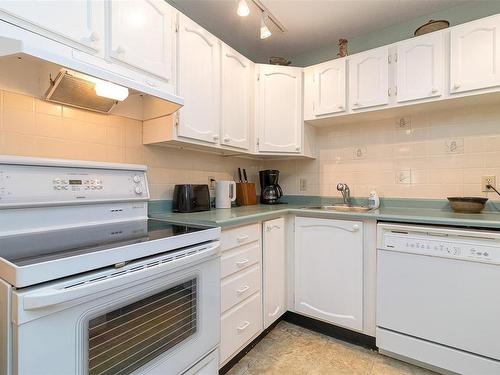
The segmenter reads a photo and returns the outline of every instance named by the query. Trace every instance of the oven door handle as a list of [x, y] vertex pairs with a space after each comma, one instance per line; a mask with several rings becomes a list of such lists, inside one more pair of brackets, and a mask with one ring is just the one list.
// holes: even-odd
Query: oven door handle
[[23, 296], [23, 306], [24, 310], [33, 310], [69, 302], [74, 300], [122, 286], [131, 282], [160, 273], [162, 273], [171, 268], [174, 263], [176, 267], [188, 263], [194, 262], [198, 260], [217, 253], [220, 245], [218, 242], [213, 245], [204, 249], [202, 252], [181, 258], [177, 261], [157, 265], [157, 266], [146, 268], [133, 272], [128, 272], [124, 274], [92, 282], [69, 288], [48, 288], [29, 294]]

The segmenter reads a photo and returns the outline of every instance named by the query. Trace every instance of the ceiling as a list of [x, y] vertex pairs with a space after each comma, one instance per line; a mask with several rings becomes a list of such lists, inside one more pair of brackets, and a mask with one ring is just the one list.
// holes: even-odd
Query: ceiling
[[463, 0], [323, 0], [304, 0], [300, 1], [280, 0], [262, 0], [264, 4], [288, 30], [284, 33], [274, 32], [270, 38], [263, 40], [259, 39], [260, 12], [251, 0], [247, 0], [252, 11], [248, 17], [236, 16], [237, 0], [167, 0], [189, 17], [234, 48], [256, 62], [267, 62], [270, 56], [281, 56], [289, 58], [329, 45], [335, 46], [339, 38], [351, 38], [359, 36], [463, 3]]

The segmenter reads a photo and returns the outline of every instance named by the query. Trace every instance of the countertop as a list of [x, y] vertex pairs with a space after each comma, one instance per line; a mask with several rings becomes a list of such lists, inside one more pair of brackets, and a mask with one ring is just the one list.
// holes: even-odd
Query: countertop
[[288, 214], [310, 217], [346, 219], [370, 219], [384, 221], [425, 224], [431, 224], [455, 226], [493, 228], [500, 229], [500, 212], [485, 211], [479, 214], [462, 214], [453, 212], [448, 209], [424, 208], [382, 207], [376, 210], [362, 213], [344, 212], [304, 209], [304, 204], [281, 204], [279, 205], [259, 205], [239, 207], [228, 209], [213, 209], [209, 211], [193, 213], [154, 212], [149, 214], [153, 218], [184, 224], [193, 225], [226, 227], [275, 218]]

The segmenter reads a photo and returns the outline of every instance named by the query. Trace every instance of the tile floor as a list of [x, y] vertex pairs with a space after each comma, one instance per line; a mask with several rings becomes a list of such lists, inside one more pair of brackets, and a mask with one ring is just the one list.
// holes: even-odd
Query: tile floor
[[387, 357], [370, 350], [346, 343], [286, 322], [282, 321], [238, 363], [226, 374], [231, 375], [254, 375], [258, 374], [315, 375], [432, 375], [436, 373]]

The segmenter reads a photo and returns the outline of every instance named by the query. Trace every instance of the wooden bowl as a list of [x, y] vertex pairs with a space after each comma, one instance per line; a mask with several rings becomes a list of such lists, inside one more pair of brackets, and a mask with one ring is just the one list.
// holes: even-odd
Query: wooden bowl
[[480, 213], [484, 209], [485, 205], [489, 198], [477, 197], [448, 197], [447, 199], [449, 200], [451, 208], [456, 212], [461, 213]]

